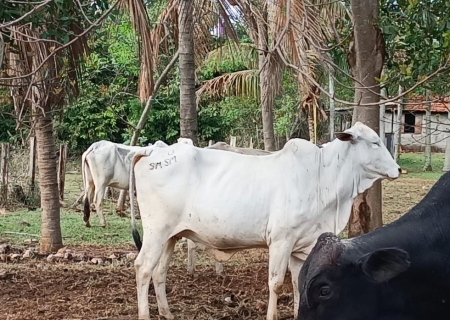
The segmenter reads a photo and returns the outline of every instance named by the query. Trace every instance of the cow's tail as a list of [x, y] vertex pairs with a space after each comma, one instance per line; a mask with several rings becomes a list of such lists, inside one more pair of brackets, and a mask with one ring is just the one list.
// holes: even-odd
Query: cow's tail
[[[144, 150], [143, 152], [137, 152], [133, 157], [131, 164], [130, 172], [129, 189], [130, 205], [131, 215], [132, 237], [139, 252], [142, 247], [142, 243], [140, 237], [136, 224], [135, 210], [134, 203], [135, 178], [134, 171], [134, 167], [137, 161], [142, 157], [147, 155]], [[150, 151], [149, 156], [152, 151]]]
[[87, 170], [87, 165], [86, 161], [87, 155], [93, 150], [92, 146], [91, 146], [83, 153], [82, 158], [82, 175], [84, 187], [84, 198], [83, 219], [87, 227], [88, 225], [89, 227], [90, 210], [89, 195], [90, 187], [86, 170]]

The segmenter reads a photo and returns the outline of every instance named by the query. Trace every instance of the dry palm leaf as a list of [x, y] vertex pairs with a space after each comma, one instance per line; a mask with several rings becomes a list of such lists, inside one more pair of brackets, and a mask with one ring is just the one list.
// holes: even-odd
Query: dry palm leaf
[[203, 83], [203, 85], [196, 91], [197, 101], [197, 105], [201, 100], [202, 96], [207, 95], [211, 97], [220, 97], [233, 95], [237, 96], [259, 98], [259, 83], [258, 70], [245, 70], [232, 73], [227, 73], [214, 78]]
[[153, 91], [154, 85], [153, 74], [154, 70], [153, 49], [154, 45], [152, 42], [152, 37], [149, 20], [144, 2], [141, 0], [122, 0], [121, 7], [127, 6], [130, 12], [132, 24], [141, 41], [138, 42], [139, 53], [141, 66], [138, 83], [138, 95], [141, 101], [142, 102], [146, 101]]

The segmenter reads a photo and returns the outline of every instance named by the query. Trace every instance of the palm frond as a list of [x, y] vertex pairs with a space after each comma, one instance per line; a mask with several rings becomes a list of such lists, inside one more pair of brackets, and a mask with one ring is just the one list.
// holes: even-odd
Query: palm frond
[[141, 0], [123, 0], [123, 4], [127, 4], [130, 13], [132, 24], [141, 41], [138, 42], [139, 53], [141, 66], [138, 83], [138, 95], [141, 101], [142, 102], [146, 101], [153, 91], [154, 85], [153, 75], [154, 69], [152, 37], [149, 20], [144, 2]]
[[203, 83], [196, 93], [197, 99], [197, 104], [199, 104], [203, 96], [207, 95], [214, 98], [219, 98], [225, 96], [230, 96], [234, 95], [237, 96], [259, 98], [259, 83], [258, 70], [252, 69], [250, 70], [239, 71], [232, 73], [227, 73], [214, 78]]
[[242, 43], [236, 44], [230, 41], [228, 41], [223, 45], [213, 50], [209, 51], [205, 57], [203, 62], [201, 66], [207, 65], [212, 66], [216, 68], [224, 61], [234, 61], [239, 62], [246, 66], [248, 70], [249, 69], [257, 69], [257, 53], [256, 49], [254, 45], [250, 43]]
[[161, 12], [155, 25], [151, 33], [152, 43], [152, 50], [154, 54], [154, 65], [156, 65], [156, 60], [159, 55], [160, 50], [165, 53], [169, 52], [170, 45], [173, 44], [177, 48], [179, 42], [175, 40], [178, 39], [178, 0], [169, 0], [163, 11]]
[[[238, 39], [236, 32], [231, 21], [233, 15], [230, 4], [227, 0], [219, 0], [215, 1], [207, 0], [195, 0], [194, 5], [194, 16], [195, 60], [196, 66], [200, 66], [206, 56], [214, 47], [214, 40], [210, 30], [220, 24], [224, 30], [223, 35], [224, 37], [232, 40], [237, 43]], [[169, 0], [166, 8], [162, 11], [152, 32], [153, 52], [156, 60], [160, 52], [167, 54], [172, 45], [177, 49], [178, 44], [177, 40], [178, 36], [178, 0]]]

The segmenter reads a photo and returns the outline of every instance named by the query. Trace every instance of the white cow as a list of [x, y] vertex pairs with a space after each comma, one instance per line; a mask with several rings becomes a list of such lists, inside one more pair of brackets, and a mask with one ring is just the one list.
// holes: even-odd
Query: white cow
[[[220, 150], [238, 153], [248, 155], [267, 155], [273, 153], [268, 151], [257, 149], [246, 148], [236, 147], [231, 146], [224, 142], [218, 142], [205, 148], [208, 149]], [[189, 273], [194, 274], [195, 270], [195, 254], [197, 249], [203, 250], [207, 249], [205, 246], [199, 243], [196, 243], [188, 239], [187, 238], [188, 256], [187, 268]], [[224, 268], [222, 263], [216, 261], [215, 264], [216, 274], [223, 275]], [[177, 142], [193, 145], [192, 139], [187, 138], [179, 138]]]
[[[102, 202], [106, 187], [114, 187], [119, 189], [128, 190], [129, 184], [130, 164], [135, 152], [152, 147], [152, 145], [150, 143], [147, 147], [129, 146], [108, 141], [103, 140], [94, 143], [82, 154], [82, 173], [84, 188], [84, 220], [86, 227], [90, 227], [89, 219], [90, 215], [90, 203], [94, 203], [99, 217], [101, 226], [105, 228], [106, 222], [103, 213]], [[153, 147], [167, 147], [168, 145], [161, 141], [157, 141]]]
[[267, 155], [272, 154], [272, 152], [258, 149], [235, 147], [231, 146], [224, 142], [218, 142], [208, 147], [205, 148], [208, 149], [214, 149], [227, 151], [248, 155]]
[[299, 297], [298, 288], [298, 275], [301, 267], [320, 234], [330, 231], [338, 233], [344, 229], [349, 219], [354, 198], [369, 188], [376, 180], [387, 178], [394, 179], [398, 177], [400, 169], [376, 133], [368, 127], [358, 122], [343, 133], [336, 134], [337, 138], [322, 149], [308, 141], [294, 138], [287, 142], [283, 149], [270, 155], [260, 157], [194, 147], [182, 144], [175, 144], [167, 148], [153, 149], [150, 153], [140, 152], [135, 155], [130, 173], [130, 198], [134, 197], [133, 188], [135, 184], [144, 233], [142, 245], [135, 225], [133, 200], [131, 202], [133, 235], [138, 248], [142, 247], [135, 262], [139, 319], [149, 319], [148, 290], [152, 278], [160, 315], [168, 319], [174, 318], [169, 309], [165, 288], [166, 276], [177, 237], [185, 237], [209, 247], [217, 260], [226, 261], [236, 252], [243, 249], [269, 247], [269, 300], [267, 314], [267, 320], [277, 320], [277, 300], [288, 264], [291, 270], [294, 293], [294, 313], [297, 318]]
[[[233, 147], [224, 142], [218, 142], [210, 146], [206, 147], [206, 149], [224, 150], [226, 151], [250, 155], [266, 155], [271, 154], [271, 152], [258, 149], [243, 148], [237, 147]], [[197, 249], [203, 250], [207, 249], [205, 246], [199, 243], [196, 243], [189, 239], [187, 239], [188, 254], [187, 257], [187, 269], [189, 273], [193, 275], [195, 272], [195, 255]], [[217, 261], [215, 261], [216, 274], [223, 275], [223, 264]], [[192, 140], [189, 138], [180, 138], [176, 141], [179, 143], [184, 143], [190, 145], [194, 145]]]

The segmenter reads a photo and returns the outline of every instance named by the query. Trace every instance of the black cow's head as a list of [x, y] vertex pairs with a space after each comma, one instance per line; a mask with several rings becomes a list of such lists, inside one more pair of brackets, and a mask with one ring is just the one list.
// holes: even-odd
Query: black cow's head
[[341, 242], [338, 237], [331, 233], [325, 233], [319, 236], [318, 241], [306, 261], [299, 275], [299, 285], [300, 299], [298, 320], [370, 320], [379, 319], [380, 299], [389, 299], [389, 297], [383, 297], [383, 290], [387, 282], [408, 269], [409, 265], [409, 256], [407, 252], [396, 248], [386, 248], [376, 249], [366, 254], [355, 244]]

